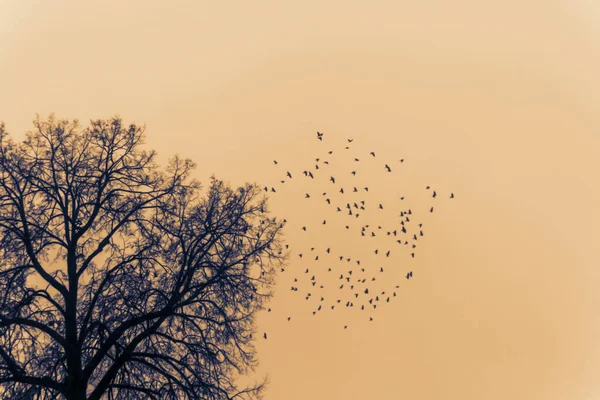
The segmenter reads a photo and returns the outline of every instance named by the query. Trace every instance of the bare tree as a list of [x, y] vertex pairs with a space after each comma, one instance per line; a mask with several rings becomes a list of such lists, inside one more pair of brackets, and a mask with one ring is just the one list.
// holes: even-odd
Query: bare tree
[[280, 221], [267, 215], [266, 201], [259, 188], [250, 184], [234, 189], [214, 177], [205, 191], [190, 175], [194, 163], [175, 157], [162, 170], [155, 160], [155, 152], [142, 150], [144, 128], [134, 125], [124, 126], [120, 118], [92, 121], [85, 130], [75, 121], [57, 120], [52, 116], [34, 121], [35, 128], [20, 144], [12, 141], [0, 123], [0, 394], [2, 398], [37, 399], [247, 399], [260, 397], [264, 383], [240, 390], [235, 378], [253, 368], [256, 362], [252, 338], [255, 312], [263, 307], [264, 301], [270, 297], [275, 269], [282, 261]]

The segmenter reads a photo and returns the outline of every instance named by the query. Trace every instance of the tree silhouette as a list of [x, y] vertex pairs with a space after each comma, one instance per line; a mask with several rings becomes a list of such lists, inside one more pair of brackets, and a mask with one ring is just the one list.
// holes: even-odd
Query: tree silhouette
[[235, 378], [253, 367], [256, 362], [252, 339], [254, 315], [271, 295], [275, 268], [282, 262], [280, 221], [267, 215], [266, 201], [258, 187], [248, 184], [235, 189], [213, 177], [206, 191], [189, 174], [195, 166], [191, 161], [173, 157], [163, 170], [156, 164], [154, 151], [143, 151], [144, 128], [136, 125], [124, 126], [120, 118], [92, 121], [85, 130], [75, 121], [57, 120], [52, 116], [43, 121], [38, 117], [24, 141], [15, 144], [0, 123], [0, 394], [1, 398], [37, 399], [247, 399], [259, 397], [264, 383], [240, 389]]

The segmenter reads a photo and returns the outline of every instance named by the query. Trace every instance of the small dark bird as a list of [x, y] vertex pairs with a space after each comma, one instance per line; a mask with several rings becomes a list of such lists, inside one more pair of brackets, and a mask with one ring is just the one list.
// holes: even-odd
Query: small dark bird
[[287, 320], [290, 321], [291, 319], [291, 317], [288, 317]]
[[273, 160], [274, 164], [276, 165], [279, 163], [275, 160]]
[[451, 199], [454, 198], [454, 194], [452, 192], [450, 196]]
[[370, 156], [371, 154], [374, 158], [375, 157], [375, 153], [374, 152], [370, 152]]
[[400, 162], [403, 163], [404, 161], [404, 159], [400, 159]]
[[357, 162], [360, 160], [358, 158], [354, 158], [354, 161]]
[[266, 338], [267, 340], [267, 333], [265, 332], [263, 336], [265, 340]]
[[353, 141], [354, 139], [347, 139], [348, 143], [354, 142]]
[[310, 196], [307, 192], [305, 195], [305, 198], [310, 198]]
[[287, 174], [287, 175], [291, 180], [292, 176], [291, 173], [288, 171]]
[[330, 151], [327, 153], [331, 155], [333, 152], [334, 151]]
[[326, 224], [326, 220], [323, 220], [323, 223], [321, 224], [325, 225]]
[[344, 190], [342, 187], [340, 190], [341, 195], [342, 194], [344, 194]]
[[354, 177], [356, 175], [356, 171], [352, 171], [351, 173]]
[[382, 204], [379, 204], [379, 209], [383, 209], [383, 208]]
[[276, 192], [275, 188], [271, 188], [271, 192]]
[[305, 226], [303, 226], [302, 229], [304, 231], [306, 231], [307, 230]]
[[390, 169], [389, 165], [386, 164], [385, 167], [389, 173], [390, 171], [391, 173], [391, 167]]
[[431, 212], [429, 213], [433, 213], [434, 208], [432, 206], [429, 211]]
[[430, 188], [430, 186], [426, 186], [426, 189], [429, 190]]
[[432, 197], [435, 198], [437, 195], [436, 191], [434, 189]]
[[335, 179], [332, 175], [330, 178], [330, 181], [335, 184]]

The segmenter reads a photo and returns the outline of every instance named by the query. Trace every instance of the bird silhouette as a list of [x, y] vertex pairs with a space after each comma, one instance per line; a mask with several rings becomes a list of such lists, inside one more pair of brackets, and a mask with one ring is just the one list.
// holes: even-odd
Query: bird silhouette
[[[293, 292], [301, 292], [306, 302], [311, 304], [320, 297], [322, 303], [308, 308], [312, 315], [318, 315], [323, 306], [335, 311], [335, 305], [342, 309], [356, 307], [356, 310], [364, 310], [366, 306], [373, 306], [372, 312], [376, 312], [377, 306], [388, 305], [397, 295], [396, 291], [385, 296], [387, 287], [397, 269], [387, 267], [395, 265], [398, 255], [405, 250], [401, 247], [392, 254], [388, 243], [392, 241], [405, 246], [408, 254], [414, 259], [417, 239], [423, 240], [424, 234], [421, 223], [411, 222], [419, 227], [414, 230], [410, 220], [419, 218], [421, 210], [413, 210], [399, 206], [398, 200], [405, 200], [404, 196], [395, 197], [395, 201], [377, 197], [377, 190], [370, 190], [370, 186], [377, 182], [377, 177], [368, 175], [359, 162], [362, 154], [369, 154], [365, 157], [376, 157], [376, 151], [360, 152], [345, 159], [333, 155], [334, 149], [321, 153], [315, 154], [303, 168], [298, 169], [311, 180], [300, 180], [312, 186], [300, 191], [305, 193], [304, 198], [309, 199], [317, 193], [323, 192], [324, 201], [333, 208], [323, 207], [323, 214], [318, 218], [321, 208], [317, 206], [309, 211], [317, 216], [316, 225], [320, 219], [323, 228], [315, 230], [305, 236], [308, 240], [318, 240], [312, 236], [315, 231], [319, 234], [323, 229], [332, 238], [336, 236], [336, 230], [345, 229], [350, 237], [356, 232], [357, 240], [364, 240], [368, 235], [374, 243], [373, 250], [375, 256], [385, 255], [385, 258], [378, 258], [380, 265], [373, 265], [374, 258], [365, 258], [363, 263], [351, 254], [352, 247], [360, 248], [361, 244], [350, 241], [346, 246], [352, 246], [347, 254], [338, 256], [340, 262], [348, 262], [351, 268], [355, 261], [358, 266], [353, 272], [352, 268], [338, 275], [341, 282], [334, 287], [321, 280], [315, 272], [309, 273], [308, 263], [319, 262], [331, 274], [340, 272], [337, 264], [327, 265], [328, 258], [331, 253], [331, 244], [326, 239], [319, 242], [318, 246], [311, 246], [309, 241], [302, 250], [313, 252], [314, 259], [303, 257], [302, 252], [297, 253], [305, 273], [297, 277], [289, 276], [294, 282], [291, 287]], [[350, 175], [356, 180], [365, 180], [356, 186], [338, 187], [338, 192], [349, 201], [344, 201], [334, 193], [328, 194], [319, 189], [323, 182], [344, 185], [343, 181], [336, 180], [334, 176], [342, 177]], [[305, 290], [308, 287], [328, 293], [326, 289], [334, 290], [339, 294], [335, 300], [324, 301], [324, 296], [315, 297]], [[346, 204], [347, 215], [353, 218], [345, 223], [335, 218], [327, 217], [327, 212], [341, 212]], [[285, 178], [277, 180], [288, 187], [299, 184], [291, 178], [298, 173], [291, 169], [286, 171]], [[317, 172], [326, 166], [332, 169], [329, 178], [320, 176]], [[302, 231], [307, 232], [314, 222], [308, 219], [302, 220], [298, 219], [303, 222]], [[359, 192], [358, 186], [363, 188], [369, 198], [361, 198], [354, 194]], [[279, 186], [265, 186], [263, 190], [275, 193]], [[378, 226], [369, 219], [377, 216], [383, 218]], [[388, 173], [393, 171], [388, 160], [383, 166]], [[347, 144], [344, 149], [349, 150], [354, 139], [346, 138]], [[261, 229], [271, 220], [264, 218], [260, 220]], [[275, 254], [284, 257], [282, 249], [274, 249]], [[317, 130], [317, 138], [323, 142], [323, 134]], [[437, 191], [432, 190], [432, 198], [437, 199]], [[406, 279], [412, 278], [412, 271], [406, 274]], [[369, 315], [369, 321], [373, 321], [375, 315]], [[274, 164], [278, 165], [282, 160], [274, 160]], [[325, 153], [329, 154], [328, 160], [323, 158]], [[394, 214], [401, 217], [397, 220], [393, 219]], [[357, 224], [359, 216], [364, 223]], [[265, 209], [261, 204], [260, 211], [265, 213]], [[430, 203], [429, 213], [434, 211]], [[454, 198], [454, 193], [450, 193], [449, 198]], [[349, 324], [342, 324], [346, 330]], [[288, 322], [293, 317], [289, 313]], [[262, 336], [267, 340], [267, 332]], [[382, 231], [381, 235], [376, 234], [378, 230]], [[398, 161], [404, 163], [404, 157]], [[283, 228], [285, 224], [281, 223], [279, 227]], [[261, 271], [259, 275], [263, 276], [265, 272]], [[368, 295], [372, 288], [373, 295]], [[341, 249], [344, 254], [348, 250]], [[344, 219], [345, 214], [339, 216]], [[431, 186], [426, 186], [428, 191]], [[285, 268], [280, 268], [283, 273]]]

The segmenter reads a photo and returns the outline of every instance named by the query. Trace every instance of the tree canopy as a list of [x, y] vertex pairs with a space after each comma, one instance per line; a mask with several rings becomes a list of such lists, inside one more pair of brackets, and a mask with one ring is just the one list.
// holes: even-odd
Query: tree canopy
[[248, 399], [260, 397], [263, 383], [240, 389], [235, 378], [257, 364], [252, 339], [254, 316], [270, 296], [276, 267], [283, 262], [281, 238], [282, 221], [269, 216], [265, 197], [255, 184], [234, 188], [214, 177], [205, 189], [191, 175], [195, 163], [174, 156], [164, 168], [156, 164], [156, 152], [143, 149], [144, 127], [124, 124], [121, 118], [91, 121], [84, 129], [77, 121], [59, 120], [52, 117], [34, 120], [34, 128], [22, 142], [14, 142], [0, 123], [0, 393], [3, 398], [46, 399]]

